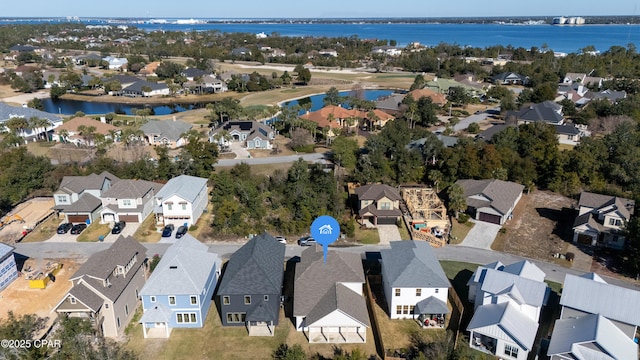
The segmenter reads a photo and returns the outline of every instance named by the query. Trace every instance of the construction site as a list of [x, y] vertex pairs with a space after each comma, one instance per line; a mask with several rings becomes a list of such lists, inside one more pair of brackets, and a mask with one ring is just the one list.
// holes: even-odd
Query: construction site
[[435, 190], [429, 187], [419, 186], [401, 186], [400, 191], [403, 201], [401, 204], [404, 220], [410, 230], [411, 238], [415, 240], [420, 239], [428, 242], [435, 247], [440, 247], [445, 245], [451, 228], [449, 220], [447, 216], [447, 209]]
[[4, 217], [0, 221], [0, 242], [11, 245], [20, 241], [39, 224], [55, 213], [53, 209], [54, 203], [53, 198], [41, 197], [28, 200], [18, 205]]

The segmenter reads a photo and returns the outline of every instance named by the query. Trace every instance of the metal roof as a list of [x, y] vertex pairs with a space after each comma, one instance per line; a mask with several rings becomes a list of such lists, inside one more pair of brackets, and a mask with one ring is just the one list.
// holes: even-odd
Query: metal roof
[[203, 178], [186, 175], [181, 175], [171, 179], [156, 193], [156, 198], [161, 199], [167, 199], [172, 196], [176, 195], [185, 200], [193, 203], [202, 189], [207, 186], [207, 179]]
[[640, 311], [638, 311], [638, 304], [640, 304], [640, 291], [622, 287], [583, 277], [567, 274], [565, 280], [560, 301], [561, 305], [593, 314], [599, 314], [609, 319], [636, 326], [640, 326]]
[[161, 303], [157, 303], [153, 308], [145, 309], [143, 314], [138, 323], [169, 323], [172, 318], [172, 312], [166, 307]]
[[506, 272], [492, 269], [486, 269], [484, 280], [482, 283], [481, 290], [487, 293], [498, 295], [499, 294], [511, 294], [514, 290], [514, 285], [517, 289], [517, 293], [514, 292], [512, 297], [515, 301], [519, 298], [527, 304], [533, 306], [540, 307], [545, 304], [549, 293], [549, 289], [546, 283], [533, 280]]
[[[508, 302], [505, 303], [484, 305], [479, 307], [475, 312], [467, 328], [468, 331], [473, 331], [481, 334], [485, 334], [483, 328], [497, 326], [509, 338], [523, 349], [528, 351], [532, 349], [538, 327], [538, 323], [534, 321], [527, 316], [520, 312], [512, 305]], [[486, 333], [490, 337], [496, 337], [495, 332], [491, 331]]]

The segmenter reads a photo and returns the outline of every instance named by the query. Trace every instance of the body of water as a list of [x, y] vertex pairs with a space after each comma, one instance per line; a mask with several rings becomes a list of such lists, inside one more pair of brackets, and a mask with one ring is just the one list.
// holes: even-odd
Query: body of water
[[[282, 104], [285, 106], [291, 107], [303, 102], [308, 102], [312, 103], [310, 111], [315, 111], [319, 110], [324, 106], [324, 102], [325, 94], [319, 94], [307, 97], [302, 99], [289, 101]], [[363, 90], [364, 99], [374, 101], [382, 97], [389, 96], [394, 92], [391, 90]], [[348, 91], [339, 92], [341, 97], [350, 96], [352, 92]], [[305, 110], [301, 110], [301, 114], [303, 114]]]
[[114, 103], [89, 102], [72, 100], [68, 100], [45, 98], [47, 99], [41, 99], [45, 112], [66, 115], [70, 115], [80, 111], [88, 115], [113, 113], [131, 115], [135, 115], [138, 109], [148, 108], [152, 110], [152, 115], [165, 115], [205, 107], [206, 103], [186, 104], [171, 104], [155, 105], [151, 104], [147, 105]]
[[[295, 37], [330, 37], [357, 36], [362, 39], [379, 39], [396, 40], [400, 47], [416, 41], [426, 45], [435, 45], [444, 43], [483, 48], [496, 45], [528, 48], [545, 46], [554, 51], [567, 53], [576, 52], [588, 46], [593, 46], [599, 51], [607, 51], [612, 45], [625, 47], [630, 43], [640, 46], [640, 25], [587, 25], [577, 26], [527, 25], [521, 24], [515, 25], [490, 23], [484, 24], [472, 23], [468, 24], [408, 23], [367, 23], [366, 21], [349, 23], [283, 23], [263, 22], [241, 23], [237, 22], [219, 23], [177, 24], [170, 21], [166, 23], [147, 23], [133, 20], [127, 24], [148, 31], [220, 31], [226, 33], [264, 33], [268, 35], [276, 33], [282, 36]], [[23, 20], [1, 20], [0, 24], [30, 23], [62, 21], [64, 20], [27, 19]], [[112, 23], [106, 19], [85, 21], [83, 23], [94, 25], [120, 25], [124, 22]]]

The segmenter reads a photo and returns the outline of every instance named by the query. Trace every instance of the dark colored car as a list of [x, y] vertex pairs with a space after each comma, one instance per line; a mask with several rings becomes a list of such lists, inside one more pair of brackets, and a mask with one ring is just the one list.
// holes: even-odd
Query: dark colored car
[[186, 234], [188, 229], [187, 226], [183, 226], [185, 225], [178, 227], [177, 231], [176, 232], [175, 237], [178, 239], [185, 235]]
[[307, 237], [300, 238], [298, 241], [298, 245], [303, 246], [311, 246], [316, 244], [316, 240], [312, 237], [311, 236], [307, 236]]
[[61, 223], [57, 229], [57, 234], [64, 234], [68, 232], [73, 226], [73, 224], [69, 223]]
[[127, 224], [123, 221], [118, 221], [120, 222], [116, 222], [111, 232], [113, 234], [120, 234], [126, 225]]
[[162, 233], [162, 237], [171, 237], [172, 234], [174, 230], [174, 225], [172, 224], [167, 224], [163, 229]]
[[73, 225], [70, 231], [71, 234], [75, 234], [75, 235], [79, 234], [84, 231], [87, 227], [87, 224], [83, 223], [79, 223], [81, 224], [77, 224]]

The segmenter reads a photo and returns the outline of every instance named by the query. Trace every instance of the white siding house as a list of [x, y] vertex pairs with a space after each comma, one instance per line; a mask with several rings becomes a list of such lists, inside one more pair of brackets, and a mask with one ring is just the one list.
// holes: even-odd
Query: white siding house
[[171, 224], [178, 226], [185, 224], [189, 226], [193, 225], [203, 213], [206, 208], [208, 202], [207, 179], [185, 175], [182, 175], [170, 180], [156, 195], [156, 219], [158, 223]]

